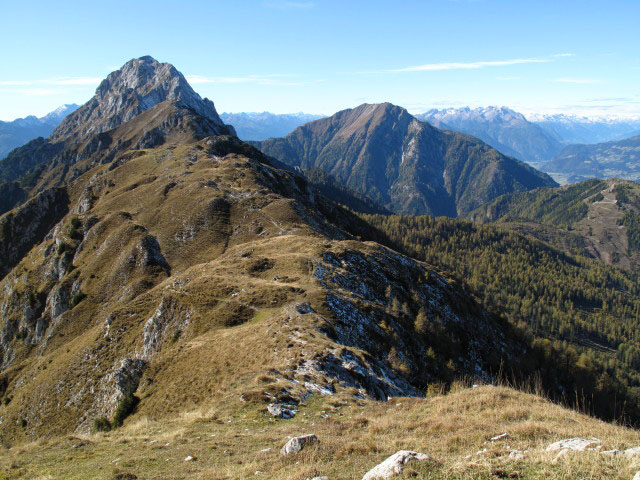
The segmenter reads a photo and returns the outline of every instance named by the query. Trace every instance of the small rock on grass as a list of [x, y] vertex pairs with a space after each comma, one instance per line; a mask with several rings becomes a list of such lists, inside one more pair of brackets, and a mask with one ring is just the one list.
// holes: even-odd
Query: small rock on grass
[[281, 455], [286, 456], [299, 453], [306, 445], [316, 443], [319, 441], [315, 434], [309, 434], [292, 438], [284, 445], [280, 451]]
[[376, 466], [364, 475], [363, 480], [387, 479], [391, 477], [402, 473], [406, 464], [413, 461], [418, 461], [433, 460], [433, 458], [428, 455], [422, 453], [411, 451], [398, 451], [381, 463]]
[[295, 409], [293, 407], [282, 405], [272, 403], [268, 405], [267, 409], [269, 413], [273, 416], [277, 418], [289, 419], [294, 417], [296, 413]]
[[137, 480], [138, 478], [137, 476], [131, 473], [116, 473], [112, 478], [112, 480]]

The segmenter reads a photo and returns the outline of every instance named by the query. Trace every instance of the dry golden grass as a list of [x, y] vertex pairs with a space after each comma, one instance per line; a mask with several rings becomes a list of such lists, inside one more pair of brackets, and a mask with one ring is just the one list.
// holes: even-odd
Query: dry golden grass
[[[255, 405], [230, 402], [206, 409], [200, 409], [160, 421], [145, 418], [134, 421], [117, 431], [86, 436], [68, 436], [45, 442], [37, 442], [3, 451], [0, 457], [0, 478], [111, 479], [118, 473], [131, 473], [142, 479], [236, 479], [257, 478], [302, 480], [324, 474], [331, 479], [359, 479], [372, 467], [397, 450], [408, 449], [424, 452], [437, 459], [437, 463], [409, 465], [403, 478], [456, 479], [473, 480], [507, 478], [564, 480], [575, 479], [605, 480], [629, 480], [640, 467], [640, 462], [620, 456], [608, 456], [595, 451], [570, 453], [554, 463], [555, 453], [545, 452], [546, 446], [555, 441], [576, 436], [600, 438], [603, 450], [614, 448], [622, 449], [640, 445], [640, 432], [606, 423], [553, 404], [536, 396], [501, 387], [486, 386], [424, 399], [394, 398], [387, 402], [363, 402], [346, 396], [310, 398], [293, 420], [273, 420], [256, 410]], [[308, 447], [295, 457], [283, 458], [278, 451], [289, 436], [314, 432], [320, 439], [320, 445]], [[516, 460], [507, 455], [513, 449], [526, 451], [524, 459]], [[509, 436], [502, 440], [490, 443], [489, 438], [503, 433]], [[192, 463], [183, 461], [186, 456], [197, 457]]]
[[[303, 479], [324, 474], [333, 479], [358, 479], [374, 465], [399, 449], [417, 449], [438, 458], [438, 464], [416, 466], [414, 473], [430, 478], [489, 479], [520, 472], [520, 478], [584, 479], [628, 478], [634, 467], [628, 460], [591, 453], [569, 456], [554, 464], [542, 448], [551, 441], [578, 435], [601, 437], [606, 448], [639, 446], [638, 433], [562, 409], [539, 398], [503, 388], [466, 388], [460, 383], [446, 396], [434, 389], [429, 399], [393, 399], [388, 403], [361, 402], [345, 387], [335, 397], [310, 397], [291, 421], [273, 420], [265, 412], [264, 392], [276, 396], [297, 394], [292, 368], [318, 353], [340, 348], [317, 330], [321, 315], [330, 319], [325, 291], [313, 277], [313, 261], [326, 251], [351, 248], [373, 252], [374, 244], [333, 241], [319, 235], [302, 219], [292, 201], [269, 192], [249, 160], [232, 155], [222, 159], [209, 157], [193, 146], [153, 149], [112, 170], [102, 165], [81, 177], [70, 193], [75, 203], [92, 177], [96, 198], [90, 214], [78, 215], [85, 222], [91, 214], [101, 221], [87, 235], [64, 282], [78, 278], [88, 298], [60, 317], [45, 346], [34, 348], [20, 343], [14, 365], [6, 372], [13, 401], [0, 407], [1, 437], [8, 447], [0, 453], [0, 478], [107, 479], [130, 472], [142, 479]], [[64, 435], [84, 418], [82, 433], [100, 413], [92, 389], [122, 358], [141, 355], [144, 325], [164, 299], [177, 311], [192, 311], [187, 329], [165, 339], [142, 378], [136, 393], [141, 399], [138, 410], [121, 429], [108, 433]], [[153, 234], [172, 269], [170, 276], [160, 270], [140, 268], [129, 261], [143, 236]], [[42, 288], [46, 242], [32, 251], [11, 278], [17, 288]], [[288, 436], [315, 432], [321, 442], [293, 458], [282, 458], [277, 452]], [[294, 315], [293, 304], [309, 302], [320, 315]], [[507, 458], [508, 447], [530, 451], [522, 462]], [[509, 440], [487, 445], [487, 438], [507, 432]], [[62, 236], [69, 230], [71, 215], [63, 221]], [[108, 335], [104, 322], [108, 315], [112, 317]], [[188, 455], [198, 460], [183, 462]]]

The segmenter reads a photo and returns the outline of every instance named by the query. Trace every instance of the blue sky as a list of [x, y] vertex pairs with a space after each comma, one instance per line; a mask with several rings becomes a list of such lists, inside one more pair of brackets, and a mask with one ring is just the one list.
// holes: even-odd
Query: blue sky
[[561, 112], [592, 115], [640, 115], [640, 1], [505, 0], [341, 1], [315, 0], [135, 1], [0, 1], [0, 120], [9, 120], [29, 114], [42, 115], [64, 103], [85, 103], [92, 95], [101, 79], [131, 58], [148, 54], [174, 65], [189, 78], [196, 91], [214, 101], [218, 111], [242, 111], [303, 112], [328, 114], [364, 103], [389, 101], [418, 113], [434, 107], [504, 105], [526, 112]]

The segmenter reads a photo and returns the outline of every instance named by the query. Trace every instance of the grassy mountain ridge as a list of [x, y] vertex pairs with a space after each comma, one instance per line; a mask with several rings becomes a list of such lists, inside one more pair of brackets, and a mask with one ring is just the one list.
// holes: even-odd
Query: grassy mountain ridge
[[[129, 415], [154, 415], [161, 420], [189, 408], [204, 407], [242, 397], [256, 409], [297, 409], [309, 395], [327, 394], [384, 400], [392, 396], [421, 396], [431, 383], [450, 383], [460, 374], [491, 381], [505, 361], [522, 377], [533, 369], [523, 354], [529, 346], [502, 319], [485, 311], [454, 282], [425, 265], [378, 244], [359, 242], [349, 230], [369, 228], [362, 220], [319, 193], [304, 177], [271, 165], [269, 158], [182, 102], [167, 99], [109, 130], [82, 137], [94, 127], [71, 122], [70, 137], [32, 178], [31, 192], [42, 192], [0, 218], [7, 225], [5, 241], [17, 247], [19, 238], [29, 239], [23, 250], [17, 252], [0, 284], [0, 394], [1, 440], [6, 446], [41, 437], [121, 426]], [[27, 237], [31, 223], [21, 221], [35, 208], [42, 214], [40, 199], [58, 191], [65, 193], [51, 205], [64, 209], [38, 223], [46, 230]]]
[[[9, 442], [73, 430], [88, 432], [96, 419], [113, 417], [120, 403], [133, 394], [139, 399], [138, 412], [176, 414], [187, 405], [197, 406], [243, 394], [261, 405], [279, 400], [261, 392], [285, 388], [287, 401], [298, 403], [311, 387], [304, 387], [299, 378], [333, 392], [345, 390], [360, 396], [383, 399], [391, 395], [419, 395], [429, 383], [453, 378], [455, 373], [491, 378], [503, 359], [519, 366], [524, 348], [500, 320], [488, 315], [454, 285], [426, 266], [377, 245], [352, 241], [343, 229], [359, 224], [355, 217], [309, 190], [305, 180], [239, 154], [224, 154], [214, 138], [190, 144], [148, 149], [124, 161], [98, 166], [79, 177], [70, 188], [70, 212], [2, 281], [2, 375], [5, 423], [2, 441]], [[272, 371], [279, 380], [266, 390], [255, 379]], [[69, 382], [69, 388], [59, 389], [60, 382]], [[352, 371], [344, 362], [360, 365]], [[282, 333], [272, 337], [268, 332], [275, 329]]]

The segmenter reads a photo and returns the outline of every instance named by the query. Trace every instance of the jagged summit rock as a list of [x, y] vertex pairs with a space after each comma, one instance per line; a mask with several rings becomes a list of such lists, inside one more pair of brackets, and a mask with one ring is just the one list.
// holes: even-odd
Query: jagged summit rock
[[90, 136], [118, 127], [144, 112], [167, 100], [174, 101], [219, 125], [221, 133], [235, 133], [231, 127], [225, 126], [217, 113], [212, 101], [207, 98], [203, 99], [191, 87], [184, 76], [172, 64], [159, 62], [150, 56], [144, 56], [129, 61], [118, 70], [111, 73], [100, 83], [93, 98], [62, 122], [50, 137], [51, 142], [71, 139], [82, 141]]
[[201, 140], [208, 137], [227, 136], [236, 137], [233, 126], [225, 125], [216, 112], [213, 102], [201, 98], [191, 87], [183, 75], [173, 66], [146, 56], [129, 61], [120, 69], [108, 75], [98, 88], [93, 98], [65, 118], [48, 139], [38, 138], [14, 150], [4, 159], [0, 160], [0, 185], [21, 180], [23, 191], [13, 196], [16, 200], [0, 206], [0, 214], [5, 213], [23, 199], [49, 188], [70, 182], [98, 163], [110, 163], [129, 150], [141, 150], [164, 144], [183, 144]]

